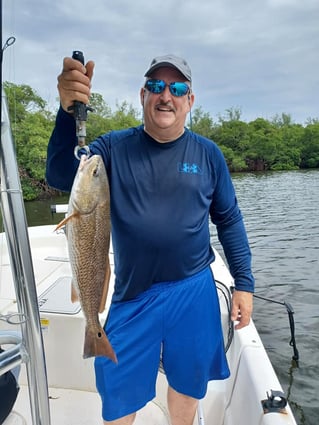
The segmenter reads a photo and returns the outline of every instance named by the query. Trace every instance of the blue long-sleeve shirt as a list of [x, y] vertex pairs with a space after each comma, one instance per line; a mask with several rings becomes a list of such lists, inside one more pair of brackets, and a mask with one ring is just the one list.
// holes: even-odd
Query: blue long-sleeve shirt
[[[158, 143], [145, 132], [143, 126], [111, 132], [100, 137], [89, 145], [91, 153], [102, 155], [109, 176], [111, 202], [112, 238], [115, 258], [115, 289], [113, 297], [114, 301], [131, 299], [157, 282], [174, 281], [193, 275], [208, 266], [214, 259], [214, 254], [210, 245], [209, 216], [215, 225], [234, 279], [236, 289], [251, 292], [254, 288], [254, 281], [251, 270], [251, 255], [243, 220], [237, 202], [232, 182], [223, 155], [215, 143], [186, 129], [183, 135], [176, 140], [166, 143]], [[48, 145], [47, 180], [49, 185], [63, 191], [70, 191], [78, 164], [74, 154], [74, 147], [77, 143], [75, 132], [75, 123], [73, 117], [60, 109], [57, 116], [56, 125]]]

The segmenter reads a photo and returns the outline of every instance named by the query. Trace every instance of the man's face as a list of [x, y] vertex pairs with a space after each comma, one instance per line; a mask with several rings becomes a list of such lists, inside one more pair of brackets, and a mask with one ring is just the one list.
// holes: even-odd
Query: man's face
[[175, 140], [183, 133], [187, 114], [190, 110], [194, 101], [194, 95], [191, 93], [178, 97], [170, 93], [168, 85], [173, 82], [186, 82], [190, 84], [180, 72], [174, 68], [168, 67], [163, 67], [154, 71], [150, 78], [166, 81], [167, 85], [162, 93], [155, 94], [145, 89], [141, 89], [141, 100], [144, 110], [144, 119], [145, 129], [151, 136], [160, 141], [166, 141]]

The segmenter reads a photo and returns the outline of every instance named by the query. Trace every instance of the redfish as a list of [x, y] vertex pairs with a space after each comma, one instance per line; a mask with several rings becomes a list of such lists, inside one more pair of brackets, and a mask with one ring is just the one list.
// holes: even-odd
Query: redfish
[[65, 225], [68, 244], [69, 257], [72, 271], [72, 301], [79, 299], [86, 321], [85, 337], [83, 354], [83, 358], [99, 356], [105, 356], [117, 363], [117, 357], [99, 321], [99, 314], [104, 310], [108, 291], [110, 275], [109, 252], [111, 227], [110, 214], [110, 195], [108, 179], [102, 157], [98, 155], [94, 155], [89, 158], [83, 155], [80, 162], [73, 184], [69, 200], [67, 217], [58, 225], [57, 229]]

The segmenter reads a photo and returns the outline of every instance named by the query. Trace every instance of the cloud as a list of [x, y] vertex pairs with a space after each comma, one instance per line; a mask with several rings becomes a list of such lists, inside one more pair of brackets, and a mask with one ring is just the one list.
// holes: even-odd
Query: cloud
[[192, 67], [197, 106], [201, 106], [214, 117], [231, 107], [241, 107], [243, 119], [251, 120], [261, 116], [269, 118], [282, 113], [289, 113], [296, 122], [303, 123], [308, 117], [319, 118], [316, 95], [318, 91], [319, 47], [319, 4], [317, 0], [269, 0], [262, 2], [250, 0], [203, 0], [199, 3], [188, 0], [163, 0], [157, 4], [144, 0], [107, 2], [103, 0], [88, 1], [70, 0], [66, 2], [54, 2], [46, 0], [29, 0], [23, 3], [16, 0], [4, 0], [4, 36], [14, 35], [17, 39], [15, 46], [6, 50], [4, 68], [5, 78], [17, 83], [29, 84], [46, 100], [53, 104], [57, 96], [56, 78], [62, 67], [62, 57], [71, 55], [73, 50], [83, 50], [87, 59], [93, 59], [96, 64], [92, 90], [101, 93], [111, 107], [125, 100], [139, 108], [139, 88], [143, 82], [143, 75], [153, 57], [170, 52], [185, 57]]

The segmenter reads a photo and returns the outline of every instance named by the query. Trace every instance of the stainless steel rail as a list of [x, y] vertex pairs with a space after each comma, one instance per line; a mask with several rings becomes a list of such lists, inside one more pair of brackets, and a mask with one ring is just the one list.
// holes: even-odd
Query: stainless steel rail
[[18, 311], [28, 319], [21, 326], [22, 340], [30, 360], [26, 362], [31, 412], [33, 425], [51, 425], [50, 417], [46, 367], [36, 289], [26, 217], [14, 146], [11, 131], [8, 110], [5, 94], [2, 89], [1, 109], [2, 107], [0, 152], [1, 190], [1, 205], [3, 221], [7, 240], [9, 254], [17, 301]]

